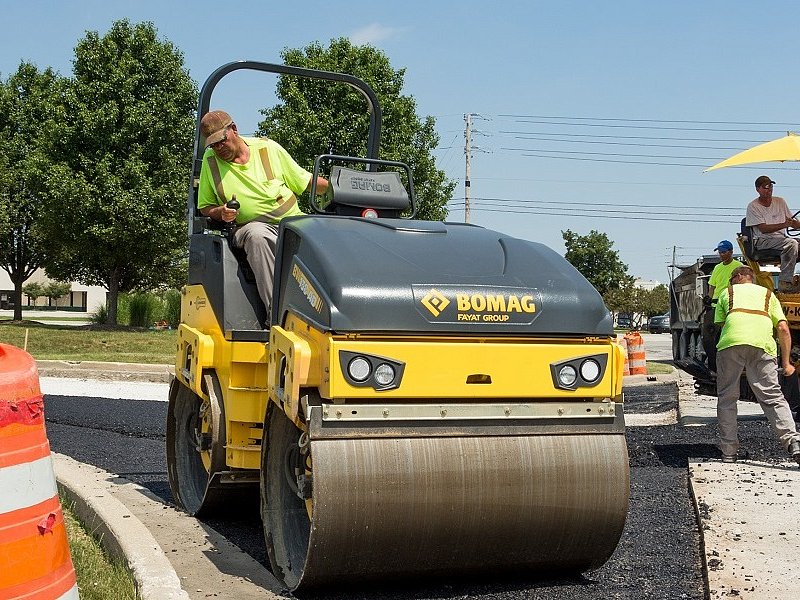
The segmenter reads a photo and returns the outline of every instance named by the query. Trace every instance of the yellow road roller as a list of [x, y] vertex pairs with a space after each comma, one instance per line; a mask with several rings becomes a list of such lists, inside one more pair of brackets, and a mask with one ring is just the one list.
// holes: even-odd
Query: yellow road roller
[[212, 89], [225, 74], [241, 69], [321, 79], [353, 88], [364, 97], [370, 117], [366, 158], [321, 155], [314, 164], [314, 175], [330, 165], [330, 189], [323, 202], [312, 201], [313, 214], [283, 219], [279, 233], [272, 310], [267, 315], [245, 258], [195, 208], [201, 151], [198, 120], [189, 198], [189, 264], [166, 427], [169, 480], [176, 503], [190, 514], [236, 515], [248, 497], [258, 497], [271, 572], [294, 593], [367, 580], [557, 569], [580, 570], [601, 566], [615, 550], [623, 529], [629, 501], [629, 472], [622, 399], [623, 353], [615, 342], [611, 318], [598, 292], [562, 257], [546, 246], [468, 224], [413, 220], [415, 202], [411, 171], [404, 164], [379, 159], [381, 112], [376, 95], [366, 83], [350, 75], [249, 61], [226, 64], [211, 75], [201, 90], [198, 117], [208, 111]]

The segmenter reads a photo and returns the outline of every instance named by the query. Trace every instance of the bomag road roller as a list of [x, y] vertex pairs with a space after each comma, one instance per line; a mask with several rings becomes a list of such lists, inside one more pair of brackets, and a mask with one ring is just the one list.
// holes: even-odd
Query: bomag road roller
[[[696, 263], [683, 269], [670, 285], [670, 297], [671, 301], [670, 320], [674, 364], [693, 376], [696, 394], [717, 396], [716, 373], [716, 348], [719, 332], [713, 325], [716, 301], [710, 298], [708, 283], [713, 268], [719, 263], [719, 257], [715, 255], [701, 257]], [[791, 362], [800, 370], [800, 294], [781, 292], [776, 288], [777, 273], [780, 262], [780, 250], [758, 250], [754, 248], [752, 230], [742, 218], [737, 240], [742, 262], [754, 270], [756, 277], [755, 282], [773, 291], [781, 304], [791, 333]], [[779, 370], [779, 382], [796, 421], [800, 422], [800, 391], [797, 374], [786, 377]], [[740, 382], [740, 399], [751, 402], [758, 402], [743, 373]], [[792, 237], [800, 236], [800, 231], [791, 229], [787, 231]], [[798, 218], [798, 212], [792, 218]]]
[[320, 155], [313, 166], [331, 165], [328, 195], [312, 205], [314, 214], [285, 219], [280, 223], [272, 310], [266, 315], [244, 257], [195, 210], [196, 186], [203, 149], [198, 124], [188, 206], [190, 237], [188, 284], [183, 288], [175, 372], [169, 396], [167, 435], [169, 481], [176, 502], [190, 514], [237, 514], [249, 493], [259, 494], [267, 551], [273, 574], [292, 592], [371, 580], [507, 571], [581, 570], [602, 565], [618, 545], [629, 505], [629, 470], [622, 404], [623, 354], [614, 341], [611, 318], [598, 293], [562, 256], [544, 246], [467, 224], [412, 220], [416, 205], [409, 167], [378, 158], [381, 113], [375, 93], [362, 81], [349, 75], [257, 62], [239, 62], [219, 67], [201, 88], [198, 118], [208, 111], [212, 89], [224, 75], [241, 68], [350, 85], [365, 98], [370, 121], [365, 159]]

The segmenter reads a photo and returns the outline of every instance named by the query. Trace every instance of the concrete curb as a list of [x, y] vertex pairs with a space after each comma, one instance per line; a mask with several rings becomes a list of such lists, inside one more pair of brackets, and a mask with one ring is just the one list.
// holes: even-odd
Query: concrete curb
[[174, 371], [174, 365], [86, 361], [36, 360], [40, 376], [122, 381], [132, 381], [162, 383], [169, 383]]
[[[119, 479], [107, 472], [74, 460], [68, 456], [52, 453], [54, 468], [59, 488], [74, 505], [74, 511], [85, 526], [96, 535], [99, 534], [102, 546], [112, 555], [119, 558], [125, 562], [135, 581], [140, 600], [189, 600], [189, 596], [182, 588], [179, 578], [160, 546], [145, 525], [127, 509], [125, 505], [113, 496], [111, 489]], [[128, 481], [129, 486], [140, 487]]]

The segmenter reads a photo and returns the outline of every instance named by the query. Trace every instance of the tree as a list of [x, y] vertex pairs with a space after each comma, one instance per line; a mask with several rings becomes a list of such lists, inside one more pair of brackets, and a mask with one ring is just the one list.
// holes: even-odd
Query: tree
[[627, 274], [627, 265], [621, 262], [617, 251], [613, 249], [613, 243], [606, 234], [592, 230], [587, 236], [582, 236], [567, 229], [561, 233], [566, 247], [565, 257], [604, 297], [609, 290], [616, 289], [632, 284], [633, 279]]
[[669, 309], [670, 304], [669, 297], [669, 292], [666, 285], [661, 284], [648, 291], [644, 300], [644, 313], [649, 317], [666, 313]]
[[91, 31], [75, 46], [74, 77], [67, 96], [67, 115], [53, 157], [38, 164], [46, 205], [43, 234], [54, 250], [46, 264], [47, 274], [54, 278], [105, 286], [108, 291], [107, 323], [116, 324], [118, 293], [157, 286], [169, 278], [172, 271], [181, 266], [186, 244], [185, 225], [186, 178], [191, 162], [197, 92], [196, 86], [183, 65], [183, 56], [170, 42], [160, 41], [152, 23], [132, 24], [125, 20], [115, 22], [105, 37]]
[[[412, 96], [401, 95], [404, 79], [405, 69], [394, 70], [385, 54], [370, 45], [355, 46], [346, 38], [332, 40], [328, 49], [315, 42], [302, 49], [286, 49], [281, 54], [286, 65], [346, 73], [360, 78], [372, 87], [379, 99], [383, 114], [380, 158], [405, 162], [411, 167], [418, 209], [417, 218], [441, 221], [447, 214], [446, 204], [451, 198], [456, 183], [447, 179], [443, 171], [437, 169], [431, 153], [440, 140], [434, 129], [436, 120], [429, 116], [422, 120], [416, 115], [416, 103]], [[261, 111], [265, 118], [259, 125], [259, 134], [272, 137], [284, 146], [299, 163], [310, 170], [315, 156], [326, 153], [365, 157], [369, 119], [364, 98], [347, 85], [290, 76], [279, 76], [276, 95], [283, 103]]]
[[51, 307], [53, 302], [55, 299], [57, 307], [57, 300], [67, 294], [71, 291], [71, 284], [67, 282], [51, 281], [46, 284], [42, 289], [43, 295], [49, 299], [49, 304]]
[[32, 282], [22, 286], [22, 291], [28, 298], [33, 300], [33, 305], [36, 306], [36, 302], [38, 298], [44, 295], [43, 287], [41, 283], [36, 282]]
[[59, 119], [64, 114], [59, 102], [65, 81], [49, 68], [41, 72], [33, 64], [22, 62], [14, 74], [0, 85], [0, 267], [7, 272], [14, 286], [14, 320], [21, 320], [23, 284], [44, 262], [46, 245], [39, 239], [38, 227], [43, 203], [36, 190], [37, 174], [33, 166], [42, 152], [49, 135], [57, 128]]

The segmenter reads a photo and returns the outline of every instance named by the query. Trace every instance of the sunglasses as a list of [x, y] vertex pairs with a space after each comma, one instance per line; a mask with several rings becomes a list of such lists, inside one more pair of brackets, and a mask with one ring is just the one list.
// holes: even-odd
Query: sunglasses
[[228, 137], [228, 132], [230, 128], [233, 124], [232, 123], [224, 127], [223, 138], [218, 141], [209, 145], [213, 149], [218, 149], [227, 141]]

